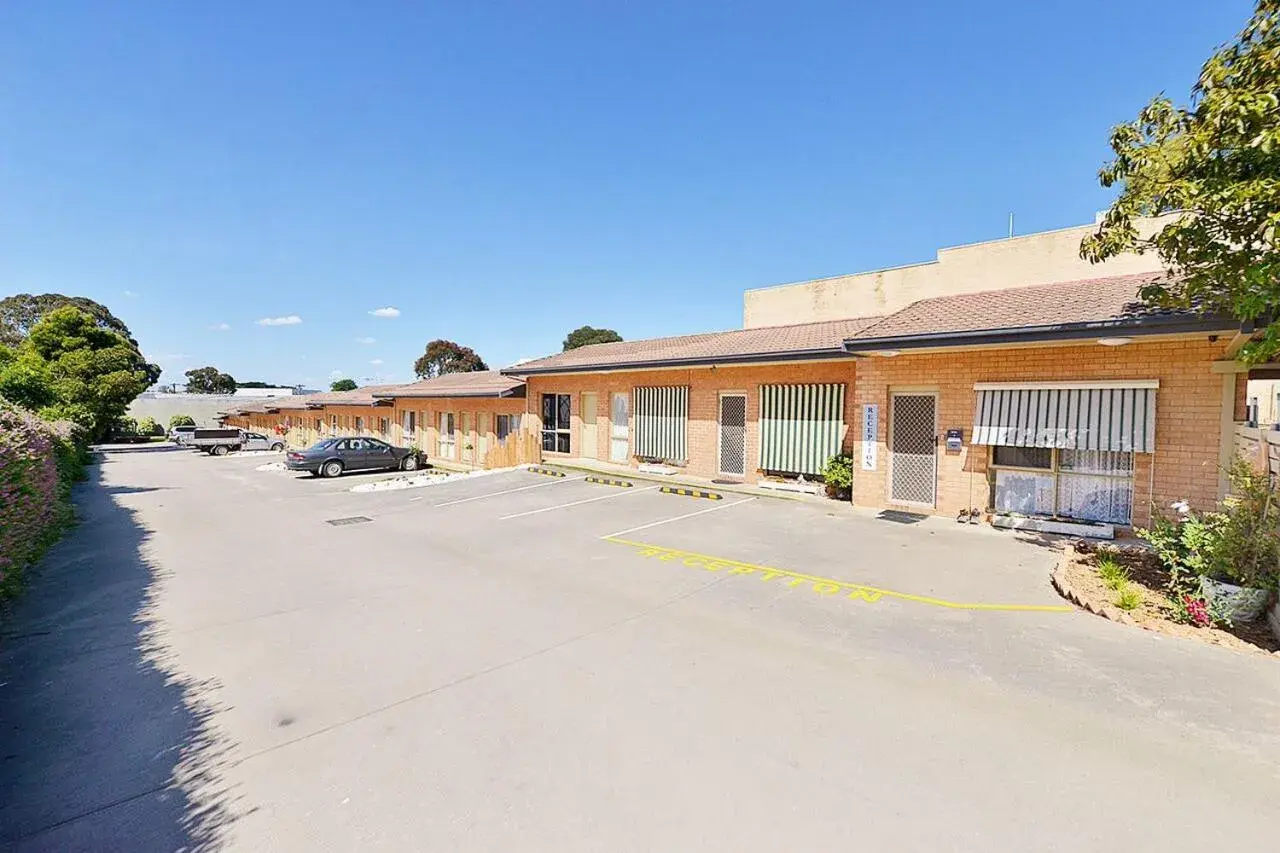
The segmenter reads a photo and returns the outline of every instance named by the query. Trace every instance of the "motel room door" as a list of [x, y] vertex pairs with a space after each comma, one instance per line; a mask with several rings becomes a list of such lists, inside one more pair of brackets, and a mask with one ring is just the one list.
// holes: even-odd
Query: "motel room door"
[[461, 434], [462, 450], [461, 461], [470, 464], [475, 459], [473, 430], [474, 424], [474, 414], [470, 412], [463, 412], [461, 415]]
[[719, 473], [726, 476], [737, 477], [745, 477], [746, 465], [746, 394], [724, 393], [719, 398]]
[[890, 429], [890, 497], [892, 502], [933, 508], [936, 502], [937, 450], [936, 395], [929, 393], [893, 394]]
[[581, 432], [579, 445], [581, 458], [598, 459], [597, 412], [598, 395], [594, 392], [582, 392], [581, 397]]
[[614, 462], [627, 463], [629, 456], [629, 440], [628, 393], [613, 393], [611, 404], [610, 453], [610, 460]]

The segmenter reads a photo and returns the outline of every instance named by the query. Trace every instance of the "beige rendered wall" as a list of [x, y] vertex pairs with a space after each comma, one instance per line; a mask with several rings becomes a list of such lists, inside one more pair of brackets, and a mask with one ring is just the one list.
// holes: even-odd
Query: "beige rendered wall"
[[[880, 315], [897, 311], [919, 299], [1036, 284], [1160, 270], [1156, 255], [1127, 255], [1095, 266], [1079, 257], [1080, 241], [1096, 227], [1085, 225], [938, 250], [937, 261], [745, 291], [744, 300], [744, 328]], [[1153, 231], [1157, 223], [1154, 219], [1145, 228]]]
[[1136, 454], [1133, 519], [1136, 526], [1149, 524], [1151, 506], [1163, 507], [1183, 498], [1199, 509], [1214, 507], [1218, 495], [1224, 377], [1210, 373], [1211, 362], [1222, 357], [1227, 344], [1200, 339], [1139, 343], [1111, 349], [1092, 344], [902, 355], [894, 358], [870, 357], [858, 360], [855, 405], [878, 404], [880, 411], [875, 471], [861, 471], [861, 435], [855, 435], [854, 503], [871, 507], [891, 506], [888, 487], [889, 396], [894, 390], [938, 392], [938, 429], [941, 436], [949, 428], [963, 428], [964, 448], [951, 453], [939, 442], [937, 502], [934, 512], [952, 516], [967, 507], [987, 508], [988, 447], [970, 445], [976, 400], [974, 383], [1000, 381], [1072, 381], [1158, 379], [1155, 454]]
[[[531, 429], [541, 430], [541, 393], [571, 394], [572, 398], [572, 431], [570, 455], [544, 452], [545, 461], [552, 462], [559, 458], [582, 458], [583, 392], [596, 393], [596, 460], [609, 461], [612, 393], [627, 393], [631, 410], [635, 386], [689, 386], [689, 412], [687, 430], [687, 460], [684, 470], [697, 477], [716, 477], [719, 473], [718, 405], [721, 392], [746, 392], [746, 483], [759, 480], [759, 408], [760, 384], [842, 383], [846, 385], [844, 447], [849, 448], [855, 361], [850, 358], [831, 362], [799, 362], [785, 365], [735, 366], [671, 370], [631, 371], [529, 377], [527, 388]], [[638, 464], [633, 456], [628, 458], [631, 466]]]

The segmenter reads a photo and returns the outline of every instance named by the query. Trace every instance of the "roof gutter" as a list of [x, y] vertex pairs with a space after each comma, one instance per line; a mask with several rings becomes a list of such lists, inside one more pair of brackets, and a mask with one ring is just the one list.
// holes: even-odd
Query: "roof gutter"
[[519, 392], [523, 392], [523, 387], [496, 391], [475, 391], [444, 393], [380, 393], [372, 396], [380, 400], [392, 400], [396, 398], [433, 399], [462, 398], [504, 398], [517, 396]]
[[896, 350], [1061, 341], [1084, 340], [1118, 332], [1134, 337], [1175, 334], [1227, 332], [1235, 331], [1241, 326], [1237, 321], [1220, 317], [1180, 317], [1170, 318], [1062, 324], [1010, 328], [944, 332], [913, 335], [888, 336], [862, 339], [847, 338], [843, 348], [850, 353], [858, 353]]
[[671, 368], [676, 369], [690, 367], [708, 367], [724, 365], [751, 364], [766, 362], [824, 360], [850, 356], [851, 352], [844, 348], [824, 348], [820, 349], [724, 356], [713, 356], [669, 360], [657, 359], [624, 363], [584, 364], [531, 368], [521, 365], [501, 370], [502, 375], [519, 377], [526, 376], [575, 373], [622, 372], [636, 370]]

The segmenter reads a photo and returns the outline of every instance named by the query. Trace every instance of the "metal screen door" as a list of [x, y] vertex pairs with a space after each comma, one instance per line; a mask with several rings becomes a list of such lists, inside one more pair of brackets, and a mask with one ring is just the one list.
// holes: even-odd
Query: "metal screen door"
[[720, 397], [719, 428], [719, 469], [721, 474], [733, 476], [744, 476], [746, 463], [746, 396], [725, 394]]
[[628, 395], [624, 393], [613, 393], [611, 400], [610, 445], [610, 461], [625, 463], [629, 457], [629, 438]]
[[936, 399], [933, 395], [903, 394], [892, 397], [892, 438], [890, 450], [891, 485], [891, 501], [933, 507], [936, 499]]

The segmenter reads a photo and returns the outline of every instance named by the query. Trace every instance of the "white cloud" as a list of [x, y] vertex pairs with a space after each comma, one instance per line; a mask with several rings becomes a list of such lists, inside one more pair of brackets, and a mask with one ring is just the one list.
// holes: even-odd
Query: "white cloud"
[[263, 318], [256, 321], [257, 325], [268, 326], [280, 326], [301, 324], [303, 322], [301, 317], [297, 315], [288, 315], [284, 316], [271, 318]]
[[346, 376], [346, 372], [340, 369], [336, 369], [330, 372], [329, 377], [331, 380], [335, 380], [347, 377]]
[[370, 365], [379, 365], [383, 364], [383, 360], [379, 358], [376, 358], [369, 361]]
[[360, 338], [356, 338], [355, 341], [360, 344], [369, 345], [376, 343], [376, 339], [372, 337], [362, 337]]
[[139, 294], [133, 291], [129, 290], [124, 290], [123, 295], [127, 298], [136, 298]]
[[383, 307], [368, 312], [373, 316], [383, 318], [397, 318], [401, 313], [399, 309], [392, 307]]
[[224, 322], [220, 322], [213, 325], [208, 328], [213, 331], [227, 331], [231, 329], [230, 325]]

